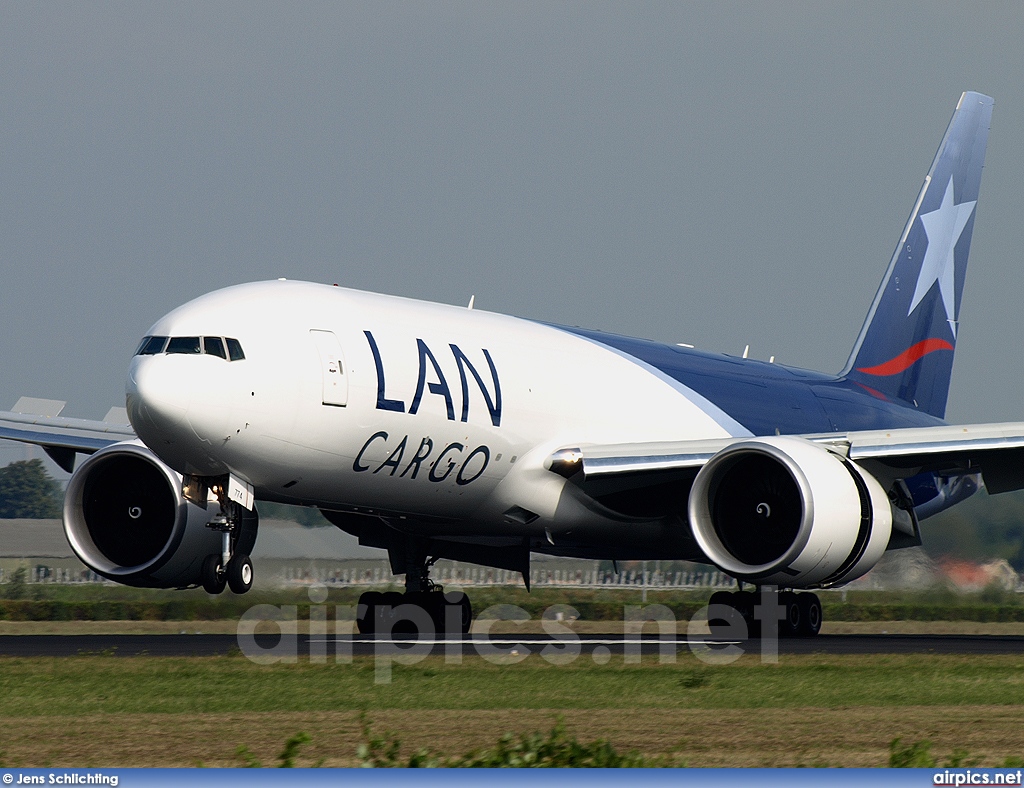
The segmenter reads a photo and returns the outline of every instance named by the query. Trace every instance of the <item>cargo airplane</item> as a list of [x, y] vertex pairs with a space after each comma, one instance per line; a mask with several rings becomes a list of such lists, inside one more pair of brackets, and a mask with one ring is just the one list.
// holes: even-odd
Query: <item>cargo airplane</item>
[[[405, 594], [364, 593], [357, 625], [364, 632], [392, 628], [397, 608], [415, 610], [427, 624], [446, 631], [468, 628], [472, 611], [466, 595], [443, 594], [428, 573], [440, 557], [518, 571], [528, 583], [530, 553], [612, 560], [682, 559], [713, 564], [736, 580], [738, 589], [712, 599], [753, 624], [754, 588], [777, 589], [786, 633], [816, 635], [821, 625], [821, 605], [813, 590], [840, 586], [870, 571], [886, 551], [921, 544], [920, 521], [970, 496], [983, 483], [991, 494], [1024, 487], [1024, 423], [949, 425], [943, 422], [958, 330], [960, 306], [993, 103], [987, 95], [962, 94], [846, 365], [834, 375], [623, 336], [334, 286], [283, 280], [241, 284], [201, 296], [159, 319], [140, 342], [125, 383], [129, 427], [13, 412], [0, 415], [0, 437], [39, 444], [71, 472], [62, 515], [67, 536], [80, 560], [105, 578], [135, 586], [245, 592], [253, 582], [250, 553], [258, 534], [257, 500], [318, 507], [329, 521], [367, 545], [387, 549], [393, 571], [405, 576]], [[90, 455], [74, 469], [76, 454]]]

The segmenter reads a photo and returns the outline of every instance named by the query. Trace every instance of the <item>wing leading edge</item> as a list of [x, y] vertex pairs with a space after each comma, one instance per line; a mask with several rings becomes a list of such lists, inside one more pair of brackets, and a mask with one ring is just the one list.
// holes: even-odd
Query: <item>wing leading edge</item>
[[[58, 465], [68, 472], [73, 472], [76, 453], [91, 454], [107, 446], [124, 441], [136, 439], [135, 433], [127, 423], [122, 409], [112, 408], [104, 421], [62, 417], [58, 415], [64, 406], [62, 402], [21, 398], [13, 411], [0, 412], [0, 439], [40, 445]], [[29, 409], [42, 412], [23, 412]]]
[[[981, 472], [990, 494], [1024, 489], [1024, 422], [1004, 423], [844, 432], [795, 436], [827, 447], [854, 461], [884, 465], [892, 478], [907, 478], [925, 471], [958, 475]], [[725, 438], [709, 441], [692, 441], [590, 446], [560, 450], [549, 457], [548, 466], [552, 471], [571, 479], [588, 482], [628, 475], [635, 479], [647, 474], [657, 478], [668, 472], [698, 469], [720, 451], [745, 439]]]

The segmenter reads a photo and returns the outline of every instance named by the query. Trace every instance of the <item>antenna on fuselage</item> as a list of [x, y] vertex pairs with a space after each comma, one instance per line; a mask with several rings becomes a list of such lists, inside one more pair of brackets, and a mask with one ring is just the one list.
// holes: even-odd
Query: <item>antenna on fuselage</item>
[[475, 299], [475, 293], [473, 296], [472, 294], [467, 307], [470, 310], [474, 309]]

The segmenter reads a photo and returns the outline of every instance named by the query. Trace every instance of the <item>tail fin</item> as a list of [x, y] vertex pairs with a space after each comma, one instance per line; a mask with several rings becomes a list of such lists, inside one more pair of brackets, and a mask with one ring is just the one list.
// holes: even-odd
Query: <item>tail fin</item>
[[963, 93], [932, 164], [842, 376], [888, 398], [901, 400], [939, 418], [944, 416], [957, 334], [959, 311], [993, 105], [992, 98], [972, 91]]

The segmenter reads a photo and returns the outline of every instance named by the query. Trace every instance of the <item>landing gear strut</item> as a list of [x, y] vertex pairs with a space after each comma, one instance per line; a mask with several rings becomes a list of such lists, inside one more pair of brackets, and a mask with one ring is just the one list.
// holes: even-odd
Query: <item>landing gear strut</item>
[[468, 596], [461, 592], [444, 593], [442, 587], [429, 579], [429, 568], [438, 560], [421, 557], [408, 563], [406, 574], [405, 592], [365, 592], [359, 597], [356, 622], [360, 634], [417, 634], [421, 637], [433, 635], [438, 636], [469, 633], [472, 617], [472, 608]]
[[[771, 627], [772, 622], [756, 618], [755, 607], [761, 603], [764, 588], [756, 591], [716, 592], [711, 597], [708, 604], [713, 607], [709, 616], [709, 625], [712, 635], [719, 634], [726, 637], [733, 636], [732, 625], [741, 620], [746, 623], [748, 638], [760, 638], [763, 634], [762, 627], [766, 624]], [[778, 605], [783, 608], [784, 617], [778, 622], [778, 634], [782, 637], [812, 637], [819, 633], [822, 623], [822, 608], [819, 598], [813, 593], [797, 593], [790, 591], [769, 591], [776, 594]]]
[[206, 526], [222, 534], [222, 549], [220, 554], [211, 554], [204, 560], [201, 571], [201, 580], [204, 590], [211, 594], [221, 594], [227, 585], [234, 594], [244, 594], [251, 589], [254, 577], [252, 562], [246, 550], [240, 549], [242, 540], [242, 521], [245, 512], [240, 505], [227, 499], [220, 491], [220, 511]]

